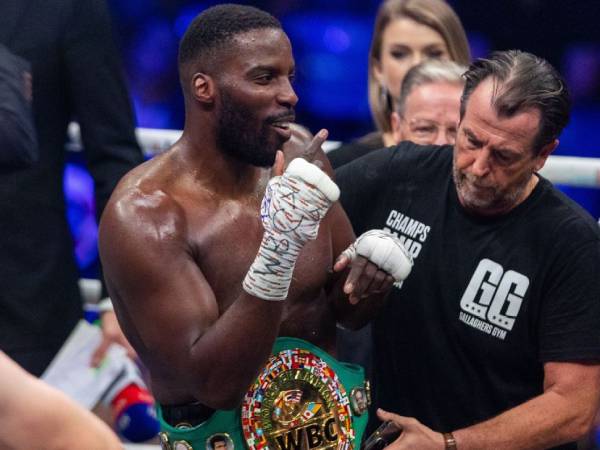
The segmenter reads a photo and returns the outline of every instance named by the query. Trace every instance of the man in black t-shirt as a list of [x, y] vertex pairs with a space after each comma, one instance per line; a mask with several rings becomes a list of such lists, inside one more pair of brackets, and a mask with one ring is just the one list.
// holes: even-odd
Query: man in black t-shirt
[[339, 169], [336, 175], [342, 194], [341, 200], [358, 234], [369, 228], [383, 228], [399, 236], [415, 260], [411, 276], [396, 287], [373, 325], [374, 357], [374, 405], [400, 415], [379, 411], [379, 419], [395, 421], [404, 431], [389, 449], [515, 449], [576, 448], [574, 442], [590, 429], [600, 397], [600, 231], [594, 219], [537, 173], [558, 144], [558, 137], [569, 119], [569, 100], [563, 80], [546, 61], [521, 51], [498, 52], [489, 59], [476, 61], [466, 74], [466, 84], [461, 103], [461, 118], [455, 147], [419, 146], [405, 141], [394, 149], [379, 150]]

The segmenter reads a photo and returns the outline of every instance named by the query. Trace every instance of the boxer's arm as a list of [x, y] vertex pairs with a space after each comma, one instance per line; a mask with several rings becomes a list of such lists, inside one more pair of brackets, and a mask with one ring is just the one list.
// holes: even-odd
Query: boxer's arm
[[394, 282], [404, 280], [409, 274], [412, 268], [412, 258], [404, 248], [398, 238], [382, 230], [371, 230], [364, 233], [342, 251], [337, 258], [333, 267], [334, 273], [344, 274], [334, 282], [335, 307], [337, 321], [347, 329], [359, 329], [368, 323], [375, 315], [383, 304]]
[[[165, 195], [108, 205], [102, 220], [99, 235], [99, 247], [106, 278], [118, 318], [128, 339], [149, 368], [154, 381], [171, 386], [176, 379], [180, 391], [215, 409], [227, 409], [237, 406], [248, 386], [267, 357], [278, 332], [284, 302], [267, 301], [255, 297], [240, 289], [240, 295], [222, 315], [214, 293], [196, 262], [194, 252], [187, 244], [183, 212]], [[220, 266], [214, 270], [228, 270]], [[234, 265], [235, 255], [230, 255]]]
[[30, 375], [0, 351], [0, 434], [0, 448], [18, 450], [42, 449], [51, 450], [62, 450], [79, 448], [93, 450], [115, 450], [123, 448], [115, 434], [98, 418], [88, 411], [78, 405], [59, 391], [47, 385], [42, 381]]
[[[585, 436], [590, 430], [597, 411], [600, 398], [600, 365], [570, 362], [549, 362], [544, 365], [544, 393], [489, 420], [460, 430], [443, 430], [452, 431], [458, 450], [473, 450], [485, 448], [491, 448], [499, 450], [530, 450], [550, 448], [565, 443], [575, 441]], [[401, 436], [387, 448], [391, 450], [401, 450], [415, 448], [444, 449], [443, 438], [439, 430], [434, 431], [414, 419], [385, 413], [379, 414], [380, 420], [392, 420], [404, 430]]]
[[[393, 284], [393, 279], [390, 275], [366, 258], [359, 256], [352, 262], [348, 261], [344, 264], [336, 267], [340, 260], [342, 253], [357, 240], [349, 220], [339, 201], [331, 207], [326, 219], [331, 231], [332, 254], [334, 259], [329, 279], [326, 288], [329, 300], [333, 304], [337, 322], [349, 329], [357, 329], [369, 322], [383, 304], [388, 293]], [[323, 155], [323, 169], [333, 177], [333, 171], [327, 158]]]
[[[333, 303], [336, 314], [336, 320], [345, 327], [353, 329], [360, 328], [370, 321], [383, 303], [394, 281], [392, 276], [368, 259], [359, 255], [352, 261], [342, 261], [341, 255], [356, 239], [352, 226], [339, 201], [330, 208], [324, 221], [330, 229], [331, 235], [332, 253], [335, 260], [326, 288], [329, 300]], [[319, 149], [307, 158], [318, 162], [324, 172], [335, 181], [335, 174], [328, 159], [323, 150]], [[305, 157], [308, 155], [299, 155]]]
[[[174, 200], [160, 191], [145, 195], [138, 191], [109, 204], [100, 224], [99, 247], [110, 292], [118, 318], [129, 340], [150, 369], [154, 382], [164, 378], [164, 385], [172, 386], [175, 378], [182, 392], [215, 409], [229, 409], [237, 406], [247, 388], [267, 358], [279, 329], [283, 305], [291, 280], [296, 258], [306, 241], [316, 238], [321, 219], [340, 193], [335, 185], [323, 172], [305, 161], [297, 160], [291, 163], [285, 173], [270, 180], [260, 213], [265, 231], [257, 254], [243, 281], [243, 290], [230, 306], [219, 302], [196, 261], [195, 249], [189, 248], [187, 225], [184, 212]], [[209, 230], [198, 229], [195, 239], [210, 242]], [[283, 166], [283, 155], [279, 151], [275, 168]], [[221, 255], [224, 262], [230, 257], [235, 271], [234, 255]], [[322, 140], [323, 136], [315, 138], [315, 145]], [[229, 270], [226, 266], [213, 270]], [[211, 251], [218, 252], [216, 245]]]

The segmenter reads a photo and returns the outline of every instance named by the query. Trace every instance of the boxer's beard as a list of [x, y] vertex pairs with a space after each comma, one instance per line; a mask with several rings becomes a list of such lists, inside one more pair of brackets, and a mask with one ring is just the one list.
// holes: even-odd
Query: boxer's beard
[[272, 132], [268, 118], [260, 122], [251, 108], [236, 101], [223, 89], [221, 95], [222, 110], [219, 119], [217, 137], [217, 145], [227, 154], [249, 164], [260, 167], [269, 167], [273, 165], [277, 149], [281, 148], [284, 142], [279, 139], [269, 138]]

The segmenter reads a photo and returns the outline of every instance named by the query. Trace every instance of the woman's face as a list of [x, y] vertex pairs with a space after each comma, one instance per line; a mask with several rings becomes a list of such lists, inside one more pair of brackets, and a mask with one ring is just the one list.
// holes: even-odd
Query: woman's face
[[380, 62], [374, 65], [374, 74], [378, 82], [387, 88], [394, 99], [398, 97], [402, 81], [407, 71], [412, 67], [428, 59], [437, 59], [446, 60], [450, 59], [449, 51], [445, 42], [441, 35], [433, 29], [408, 18], [403, 17], [391, 21], [383, 31], [380, 58]]

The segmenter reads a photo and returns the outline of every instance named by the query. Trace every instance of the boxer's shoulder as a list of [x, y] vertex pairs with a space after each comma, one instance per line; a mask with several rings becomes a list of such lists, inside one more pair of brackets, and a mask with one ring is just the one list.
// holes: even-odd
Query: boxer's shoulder
[[200, 214], [204, 211], [209, 212], [215, 207], [215, 194], [203, 187], [201, 181], [194, 179], [194, 172], [174, 161], [170, 154], [161, 154], [130, 171], [119, 183], [114, 191], [107, 208], [125, 220], [135, 218], [139, 221], [162, 222], [185, 222], [191, 210], [196, 214]]
[[178, 177], [172, 175], [170, 168], [164, 164], [148, 164], [149, 161], [130, 172], [120, 181], [104, 211], [101, 222], [101, 228], [112, 228], [113, 232], [130, 233], [145, 239], [155, 239], [159, 240], [183, 237], [185, 233], [186, 223], [185, 207], [179, 199], [178, 190]]
[[151, 190], [141, 188], [137, 186], [133, 186], [127, 189], [120, 190], [117, 196], [113, 196], [104, 211], [100, 226], [101, 235], [107, 232], [113, 236], [121, 236], [126, 239], [141, 240], [149, 244], [153, 241], [163, 243], [170, 241], [185, 239], [186, 226], [184, 209], [167, 191], [157, 188]]

